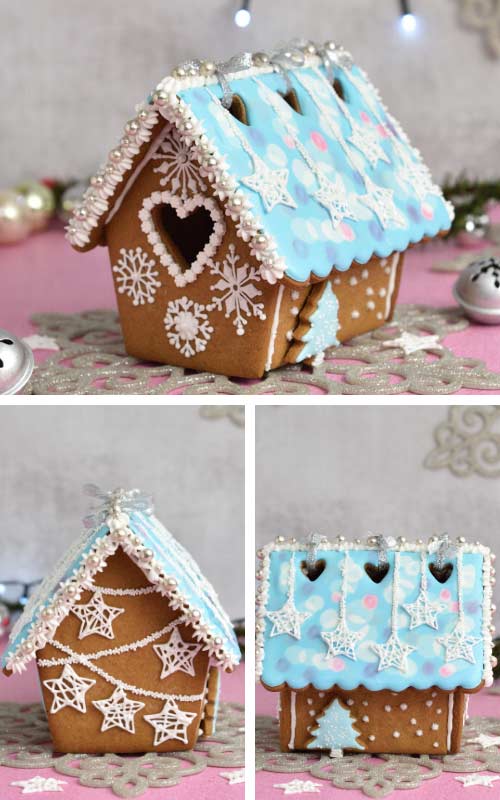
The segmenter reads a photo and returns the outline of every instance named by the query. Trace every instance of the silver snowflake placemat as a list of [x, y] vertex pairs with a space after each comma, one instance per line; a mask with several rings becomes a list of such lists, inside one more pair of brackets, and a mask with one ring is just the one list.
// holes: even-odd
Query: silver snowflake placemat
[[342, 394], [351, 395], [412, 393], [417, 394], [453, 394], [461, 389], [490, 390], [500, 389], [500, 374], [491, 371], [479, 360], [456, 355], [442, 343], [449, 334], [465, 330], [470, 325], [458, 308], [440, 309], [417, 305], [402, 305], [397, 308], [393, 322], [371, 333], [357, 337], [346, 344], [329, 349], [322, 364], [317, 366], [293, 365], [272, 371], [263, 380], [250, 382], [207, 373], [196, 373], [181, 368], [143, 363], [125, 353], [118, 317], [114, 311], [92, 311], [75, 314], [39, 314], [33, 318], [39, 333], [56, 341], [60, 349], [37, 366], [24, 394], [178, 394], [202, 395], [213, 394], [237, 395], [250, 394]]
[[[316, 779], [327, 781], [334, 787], [359, 790], [369, 797], [385, 797], [395, 790], [417, 788], [425, 781], [435, 779], [444, 772], [459, 773], [475, 773], [485, 771], [500, 774], [500, 719], [473, 717], [465, 725], [461, 752], [455, 755], [441, 756], [368, 755], [356, 754], [331, 759], [327, 754], [307, 753], [281, 753], [279, 747], [278, 722], [270, 717], [258, 717], [256, 723], [256, 769], [285, 774], [292, 773], [304, 773]], [[474, 740], [482, 735], [497, 737], [499, 744], [487, 746], [486, 737], [481, 744]]]
[[[193, 751], [179, 753], [155, 753], [121, 756], [111, 754], [99, 755], [57, 755], [53, 753], [44, 708], [39, 704], [21, 705], [14, 703], [0, 703], [0, 765], [20, 769], [41, 769], [52, 768], [56, 773], [77, 778], [82, 786], [97, 788], [110, 788], [115, 795], [123, 798], [138, 797], [151, 788], [164, 788], [176, 785], [190, 775], [199, 773], [208, 767], [233, 768], [244, 767], [244, 711], [241, 705], [222, 703], [219, 710], [216, 736], [201, 739]], [[221, 781], [228, 780], [221, 776]]]

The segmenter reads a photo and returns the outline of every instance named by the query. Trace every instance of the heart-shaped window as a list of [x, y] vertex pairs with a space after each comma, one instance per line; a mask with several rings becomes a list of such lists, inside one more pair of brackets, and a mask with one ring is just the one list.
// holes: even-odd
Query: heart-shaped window
[[433, 576], [439, 583], [443, 584], [449, 579], [453, 572], [453, 564], [449, 562], [445, 563], [440, 566], [434, 562], [429, 563], [429, 570]]
[[301, 570], [306, 577], [311, 581], [317, 580], [323, 572], [326, 566], [326, 561], [323, 559], [319, 559], [311, 563], [306, 561], [305, 560], [301, 562]]
[[223, 213], [214, 199], [199, 195], [183, 200], [167, 191], [157, 191], [144, 200], [139, 216], [142, 228], [160, 261], [174, 279], [177, 286], [183, 287], [187, 284], [192, 283], [201, 272], [208, 260], [214, 256], [223, 239], [226, 230]]
[[385, 578], [389, 571], [389, 565], [386, 561], [378, 564], [367, 562], [364, 566], [365, 571], [369, 578], [374, 582], [378, 584]]

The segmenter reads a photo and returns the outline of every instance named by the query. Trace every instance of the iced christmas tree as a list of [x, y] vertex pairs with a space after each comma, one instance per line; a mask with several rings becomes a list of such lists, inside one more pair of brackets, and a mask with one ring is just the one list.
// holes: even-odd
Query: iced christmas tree
[[317, 724], [312, 731], [313, 740], [306, 745], [310, 749], [330, 750], [330, 757], [337, 757], [342, 756], [342, 751], [346, 749], [353, 749], [364, 750], [363, 746], [357, 742], [357, 738], [360, 734], [355, 728], [349, 709], [344, 707], [336, 697], [317, 718]]

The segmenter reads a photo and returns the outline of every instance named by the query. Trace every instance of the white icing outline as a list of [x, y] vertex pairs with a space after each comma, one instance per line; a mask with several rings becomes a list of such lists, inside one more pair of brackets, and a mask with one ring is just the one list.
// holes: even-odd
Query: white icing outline
[[[257, 681], [262, 677], [265, 651], [265, 623], [270, 583], [270, 556], [272, 552], [278, 551], [295, 552], [308, 550], [304, 542], [278, 537], [279, 541], [272, 542], [259, 549], [258, 553], [261, 563], [257, 575], [258, 584], [256, 592], [256, 630], [255, 637], [256, 647], [255, 672]], [[492, 618], [491, 550], [486, 545], [463, 542], [459, 544], [461, 552], [479, 554], [483, 557], [483, 597], [482, 610], [483, 666], [482, 679], [487, 687], [493, 683], [492, 657], [493, 639], [491, 630]], [[372, 543], [371, 538], [366, 542], [336, 542], [324, 541], [319, 549], [339, 552], [345, 549], [351, 551], [369, 551], [378, 552], [378, 546]], [[409, 553], [432, 552], [430, 541], [426, 543], [408, 542], [398, 542], [390, 550]]]
[[[214, 199], [197, 194], [184, 200], [168, 190], [154, 192], [143, 200], [142, 207], [139, 213], [141, 227], [153, 249], [154, 254], [159, 257], [160, 262], [174, 279], [176, 286], [183, 288], [189, 283], [193, 283], [203, 270], [205, 266], [215, 255], [224, 237], [226, 229], [223, 213]], [[156, 206], [163, 204], [170, 205], [176, 212], [180, 219], [185, 219], [197, 208], [204, 207], [209, 213], [213, 223], [213, 230], [206, 245], [198, 254], [188, 269], [183, 269], [174, 258], [164, 242], [161, 234], [155, 224], [152, 213]]]
[[[448, 705], [447, 728], [447, 750], [450, 751], [453, 726], [453, 719], [454, 697], [454, 692], [449, 692], [448, 699]], [[466, 694], [466, 698], [468, 701], [468, 697]]]
[[280, 318], [280, 311], [284, 289], [284, 284], [281, 284], [278, 291], [272, 325], [270, 334], [267, 357], [265, 367], [265, 371], [269, 371], [271, 368], [275, 347]]
[[295, 747], [296, 718], [296, 692], [292, 691], [290, 697], [290, 740], [288, 745], [290, 749], [294, 749]]
[[392, 297], [394, 292], [397, 272], [397, 268], [399, 263], [400, 253], [395, 253], [392, 259], [386, 297], [385, 314], [385, 319], [387, 320], [390, 314], [391, 307], [392, 303]]

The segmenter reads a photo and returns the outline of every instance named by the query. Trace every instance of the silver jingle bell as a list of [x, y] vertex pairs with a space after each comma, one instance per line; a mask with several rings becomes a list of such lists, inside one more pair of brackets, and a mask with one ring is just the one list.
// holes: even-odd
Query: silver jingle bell
[[27, 383], [33, 371], [34, 365], [34, 357], [30, 348], [19, 339], [14, 336], [4, 329], [0, 329], [0, 394], [15, 394]]
[[469, 264], [460, 275], [453, 288], [453, 292], [455, 299], [469, 317], [475, 321], [487, 324], [500, 324], [500, 259], [490, 257], [476, 260]]

